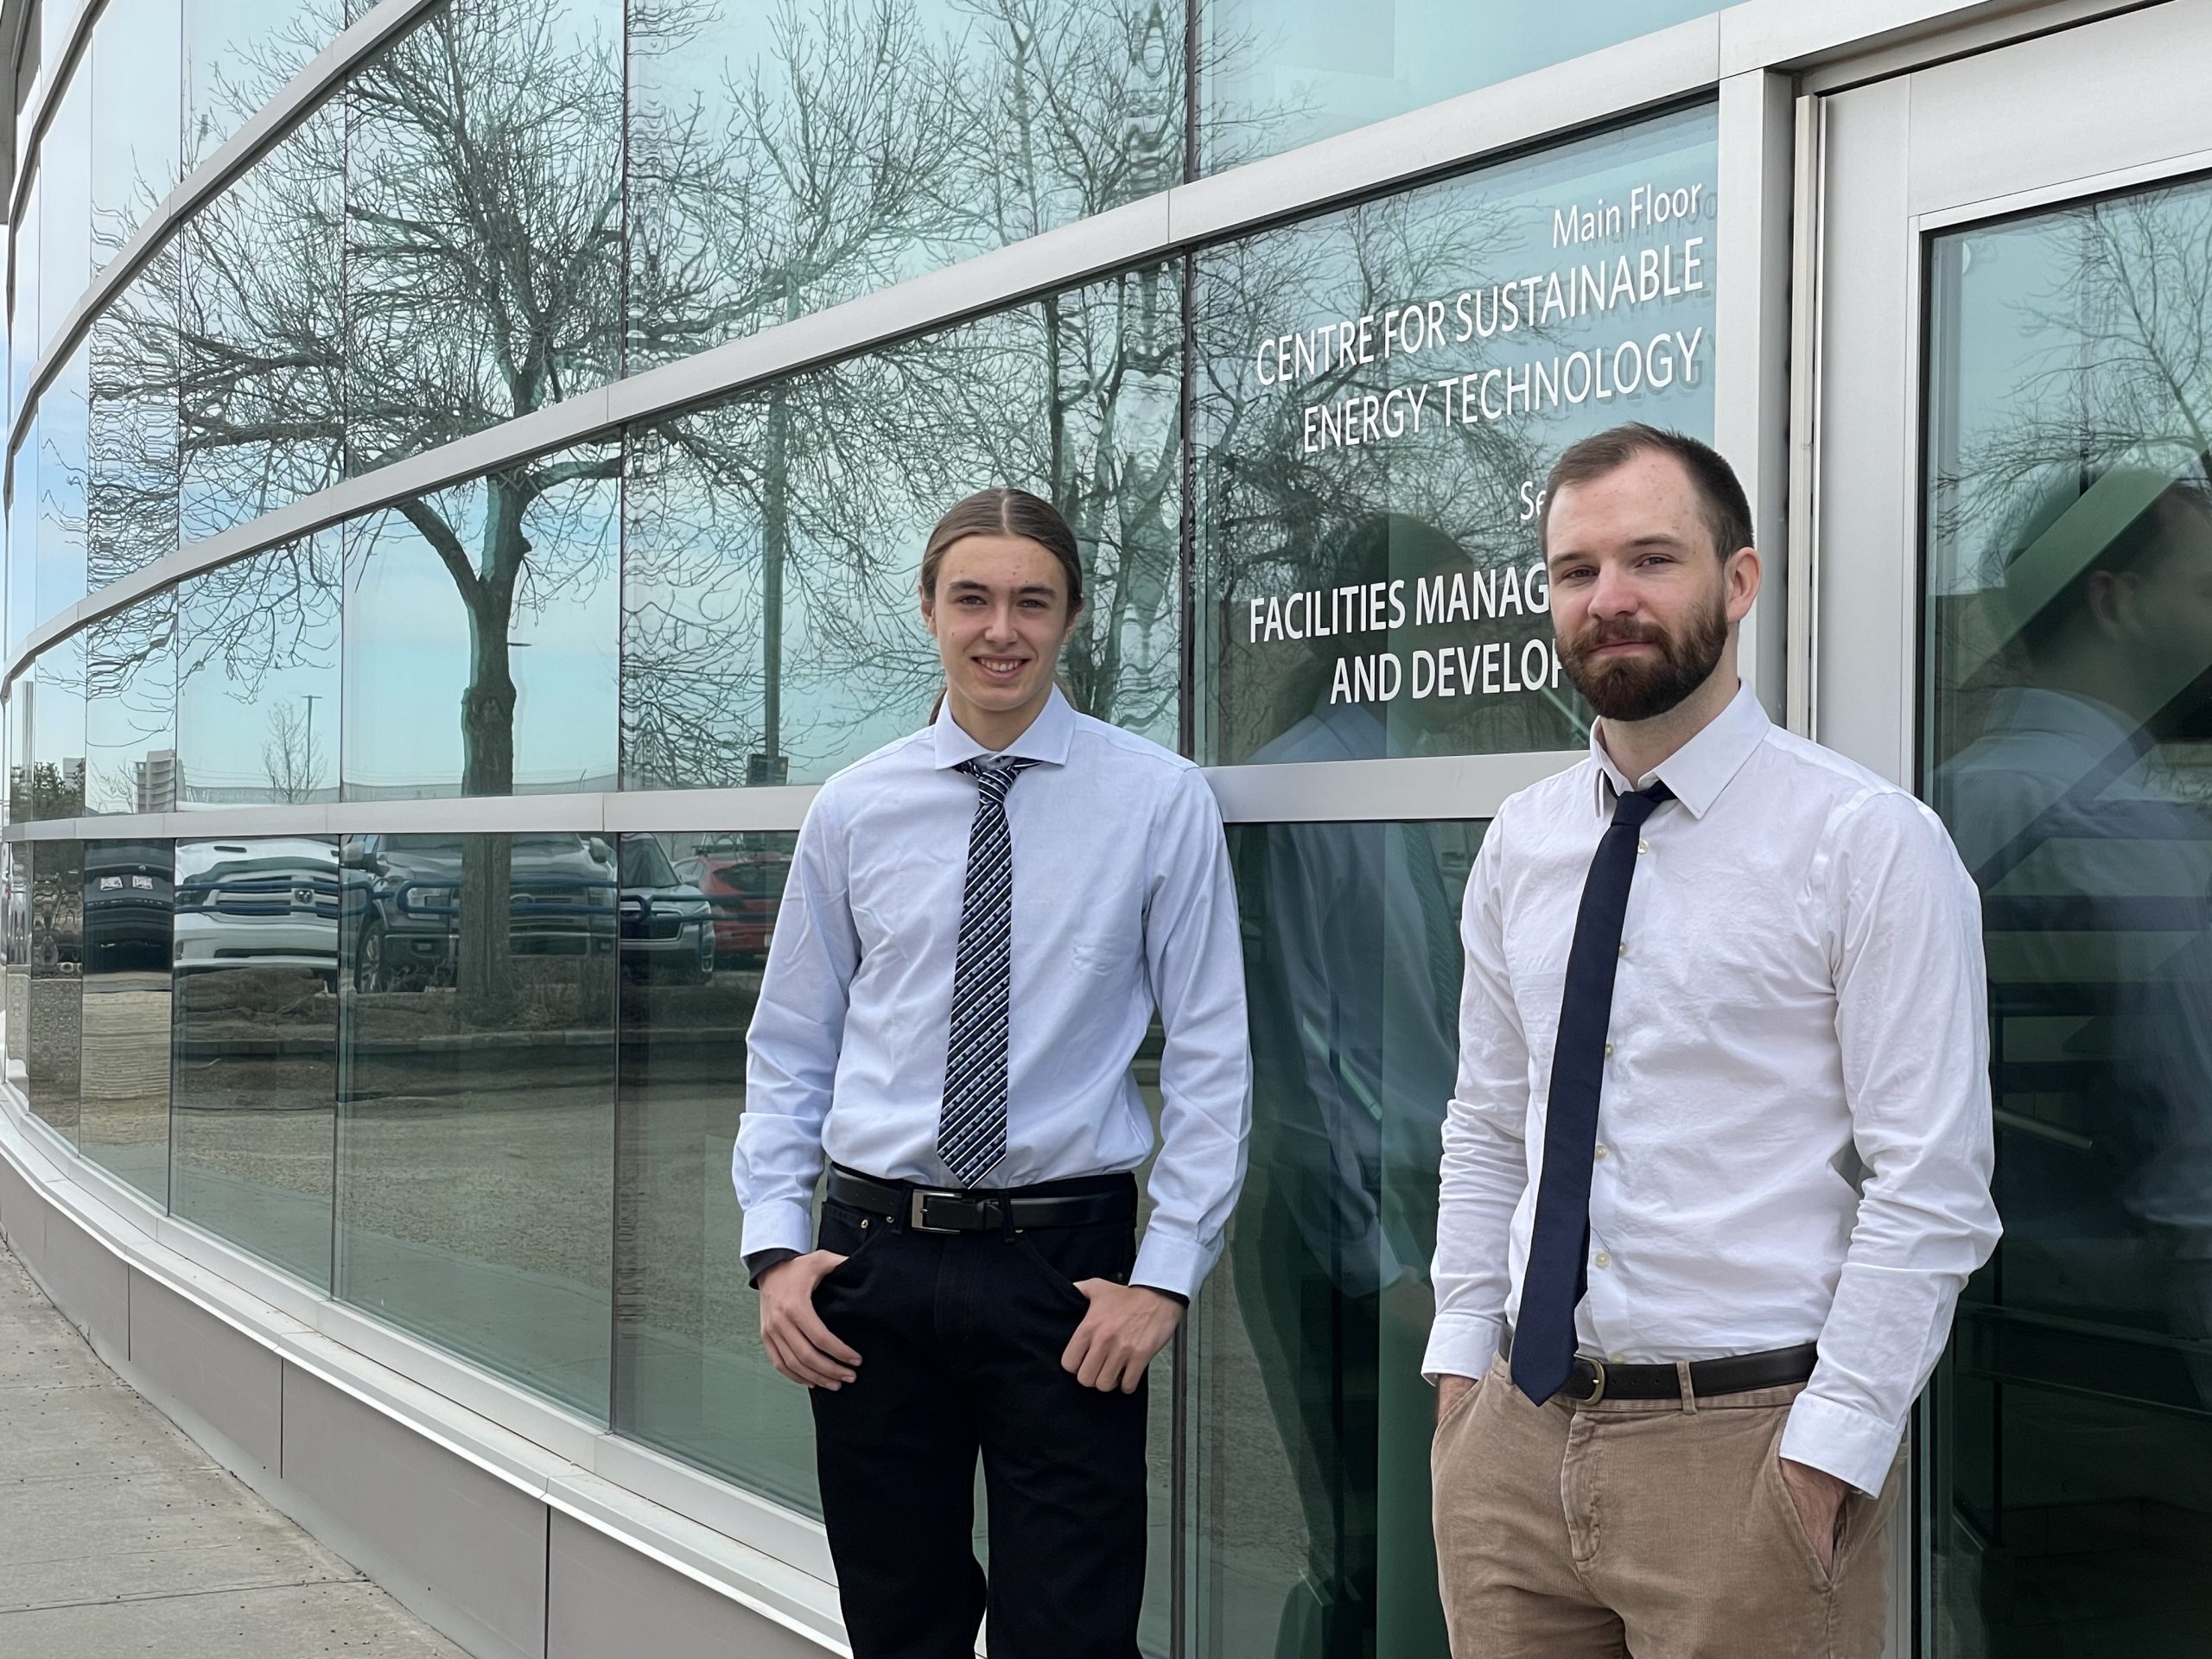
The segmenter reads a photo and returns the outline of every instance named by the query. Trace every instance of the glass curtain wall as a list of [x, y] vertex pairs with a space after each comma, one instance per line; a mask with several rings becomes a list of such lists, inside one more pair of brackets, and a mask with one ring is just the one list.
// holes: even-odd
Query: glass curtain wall
[[[1586, 718], [1551, 663], [1533, 490], [1564, 443], [1631, 416], [1710, 435], [1715, 118], [1703, 106], [1108, 276], [388, 504], [146, 596], [41, 654], [7, 699], [12, 818], [814, 783], [925, 719], [938, 677], [914, 594], [922, 539], [950, 499], [988, 481], [1052, 498], [1077, 528], [1090, 598], [1063, 671], [1078, 708], [1216, 764], [1561, 750]], [[968, 256], [1148, 196], [1186, 175], [1185, 70], [1200, 76], [1203, 159], [1213, 168], [1707, 10], [1615, 8], [1470, 60], [1396, 13], [1352, 42], [1325, 7], [1210, 7], [1190, 66], [1183, 8], [1155, 0], [892, 0], [659, 15], [602, 0], [450, 0], [360, 70], [176, 232], [62, 356], [13, 466], [7, 629], [16, 637], [97, 588], [337, 482]], [[545, 1398], [804, 1514], [817, 1509], [804, 1395], [767, 1367], [740, 1268], [727, 1165], [742, 1103], [741, 1049], [794, 841], [791, 831], [475, 833], [413, 810], [373, 833], [218, 835], [251, 819], [200, 817], [188, 838], [21, 841], [9, 845], [7, 1044], [35, 1111], [183, 1220]], [[1452, 929], [1478, 823], [1240, 824], [1232, 833], [1259, 1058], [1251, 1188], [1192, 1327], [1183, 1374], [1157, 1373], [1149, 1652], [1417, 1655], [1441, 1649], [1426, 1521], [1428, 1392], [1417, 1380], [1459, 969]], [[10, 301], [41, 346], [152, 200], [219, 145], [343, 25], [338, 0], [186, 0], [179, 35], [99, 54], [41, 165]]]

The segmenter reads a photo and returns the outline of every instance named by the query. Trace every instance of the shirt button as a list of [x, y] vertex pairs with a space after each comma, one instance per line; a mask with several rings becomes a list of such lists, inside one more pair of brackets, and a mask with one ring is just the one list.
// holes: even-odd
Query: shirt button
[[1605, 1046], [1604, 1052], [1605, 1057], [1609, 1058], [1613, 1057], [1615, 1051], [1614, 1046], [1609, 1043]]
[[1608, 1148], [1605, 1144], [1599, 1143], [1593, 1148], [1593, 1155], [1595, 1159], [1601, 1160], [1608, 1157]]
[[1650, 846], [1647, 839], [1639, 839], [1637, 845], [1637, 853], [1642, 854], [1648, 854], [1650, 849]]
[[1624, 1352], [1617, 1351], [1608, 1354], [1607, 1359], [1609, 1363], [1617, 1364], [1624, 1363]]
[[1601, 1269], [1609, 1268], [1611, 1258], [1608, 1251], [1600, 1249], [1596, 1254], [1593, 1259], [1595, 1266]]
[[1624, 942], [1618, 945], [1617, 955], [1624, 959], [1627, 954], [1627, 947]]

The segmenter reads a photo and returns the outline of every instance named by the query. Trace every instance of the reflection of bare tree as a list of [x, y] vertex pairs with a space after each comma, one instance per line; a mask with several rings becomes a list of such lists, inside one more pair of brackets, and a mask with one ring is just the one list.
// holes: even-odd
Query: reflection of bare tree
[[[1304, 406], [1388, 387], [1421, 372], [1385, 358], [1370, 364], [1341, 363], [1294, 386], [1256, 385], [1250, 346], [1304, 321], [1363, 315], [1427, 295], [1457, 292], [1506, 274], [1493, 268], [1511, 230], [1505, 213], [1473, 190], [1390, 197], [1325, 221], [1325, 242], [1314, 226], [1294, 226], [1211, 250], [1201, 259], [1195, 324], [1201, 340], [1220, 344], [1201, 359], [1197, 397], [1202, 448], [1201, 513], [1212, 591], [1232, 602], [1199, 624], [1221, 631], [1206, 657], [1220, 664], [1218, 753], [1240, 758], [1281, 728], [1287, 703], [1312, 699], [1316, 689], [1301, 681], [1294, 652], [1249, 650], [1234, 624], [1236, 598], [1373, 579], [1338, 569], [1360, 524], [1389, 512], [1452, 534], [1478, 567], [1525, 566], [1534, 559], [1534, 543], [1503, 507], [1520, 480], [1539, 474], [1543, 435], [1533, 422], [1454, 423], [1443, 434], [1391, 446], [1303, 453], [1300, 422]], [[1471, 704], [1483, 730], [1462, 747], [1491, 751], [1557, 746], [1577, 723], [1570, 712], [1541, 696]], [[1455, 348], [1452, 372], [1479, 365], [1463, 348]], [[1532, 636], [1544, 626], [1539, 616], [1525, 625]]]
[[322, 745], [314, 733], [312, 704], [281, 702], [268, 709], [269, 734], [262, 748], [263, 766], [270, 788], [281, 803], [296, 804], [311, 800], [321, 785], [325, 769]]
[[[1938, 457], [1935, 529], [1955, 544], [1969, 544], [1999, 529], [2055, 465], [2075, 465], [2085, 480], [2113, 465], [2139, 461], [2206, 476], [2212, 444], [2212, 190], [2190, 186], [2082, 204], [2051, 216], [2070, 229], [2075, 247], [2063, 273], [2016, 308], [2022, 338], [2048, 340], [2007, 397], [2012, 419], [1960, 454]], [[2001, 549], [1979, 574], [1993, 586], [2003, 581]]]
[[[625, 752], [634, 779], [677, 784], [773, 779], [789, 754], [820, 754], [855, 723], [921, 716], [938, 673], [913, 620], [912, 560], [925, 525], [949, 500], [987, 482], [1020, 483], [1054, 498], [1076, 525], [1091, 566], [1092, 618], [1069, 651], [1067, 679], [1078, 704], [1102, 717], [1145, 724], [1173, 708], [1173, 652], [1146, 642], [1172, 633], [1177, 487], [1174, 407], [1178, 310], [1171, 269], [1148, 270], [802, 377], [632, 437], [626, 582]], [[1165, 187], [1180, 175], [1180, 36], [1153, 0], [977, 0], [962, 40], [932, 46], [909, 0], [877, 0], [864, 21], [836, 8], [814, 23], [837, 40], [810, 48], [792, 10], [778, 14], [772, 85], [758, 71], [721, 92], [741, 151], [778, 156], [766, 213], [724, 219], [720, 266], [781, 279], [723, 301], [746, 322], [774, 319], [976, 248], [997, 245]], [[696, 99], [671, 105], [641, 99], [632, 143], [641, 155], [707, 124]], [[671, 247], [707, 246], [707, 214], [691, 206]], [[731, 632], [757, 619], [760, 651], [730, 651]], [[874, 109], [868, 143], [854, 138], [852, 103]], [[880, 97], [856, 101], [849, 88], [879, 86]]]
[[1937, 755], [1951, 754], [1980, 730], [1992, 697], [2030, 677], [2018, 635], [2022, 620], [2005, 592], [2022, 532], [2052, 528], [2023, 523], [2062, 481], [2082, 490], [2114, 468], [2147, 467], [2177, 480], [2212, 478], [2212, 192], [2197, 184], [2063, 207], [2038, 221], [2032, 233], [2010, 230], [1962, 240], [1948, 251], [1937, 280], [1959, 283], [1974, 261], [2071, 245], [2043, 284], [2011, 307], [2011, 322], [2029, 349], [2003, 398], [2004, 423], [1976, 433], [1941, 420], [1932, 428], [1930, 531], [1953, 574], [1931, 606], [1929, 625], [1942, 672], [1955, 689], [1938, 713]]

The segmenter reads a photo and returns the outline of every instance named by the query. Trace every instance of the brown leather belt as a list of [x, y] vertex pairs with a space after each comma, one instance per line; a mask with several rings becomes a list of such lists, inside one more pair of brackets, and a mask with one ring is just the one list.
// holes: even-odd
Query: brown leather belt
[[[1694, 1397], [1704, 1398], [1801, 1383], [1810, 1378], [1817, 1361], [1817, 1344], [1807, 1344], [1692, 1362], [1688, 1365], [1689, 1386]], [[1668, 1400], [1679, 1402], [1682, 1397], [1681, 1376], [1677, 1365], [1669, 1363], [1613, 1363], [1580, 1355], [1573, 1361], [1568, 1380], [1555, 1397], [1574, 1404], [1591, 1404], [1605, 1399]], [[1511, 1343], [1509, 1332], [1500, 1354], [1510, 1359]]]

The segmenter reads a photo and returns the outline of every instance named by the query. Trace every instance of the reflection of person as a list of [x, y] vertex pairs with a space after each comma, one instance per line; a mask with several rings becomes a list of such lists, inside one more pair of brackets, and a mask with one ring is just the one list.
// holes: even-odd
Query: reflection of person
[[[1430, 825], [1346, 823], [1271, 826], [1246, 833], [1239, 872], [1248, 934], [1255, 1091], [1251, 1170], [1230, 1247], [1240, 1308], [1299, 1492], [1306, 1536], [1306, 1567], [1285, 1599], [1275, 1647], [1280, 1659], [1355, 1656], [1389, 1634], [1379, 1574], [1402, 1471], [1420, 1466], [1425, 1412], [1394, 1408], [1390, 1349], [1404, 1348], [1403, 1374], [1409, 1377], [1428, 1317], [1427, 1261], [1433, 1250], [1438, 1134], [1452, 1071], [1452, 1014], [1459, 971], [1435, 830]], [[1313, 711], [1250, 759], [1265, 764], [1374, 759], [1388, 753], [1382, 711], [1365, 703], [1329, 702], [1332, 650], [1319, 649], [1306, 680]], [[1417, 520], [1379, 514], [1351, 527], [1325, 585], [1362, 584], [1467, 562], [1457, 544]], [[1416, 1491], [1406, 1541], [1387, 1552], [1394, 1580], [1433, 1583]]]
[[[921, 569], [921, 603], [949, 680], [933, 725], [851, 766], [824, 785], [802, 827], [750, 1034], [747, 1094], [733, 1160], [748, 1267], [760, 1289], [763, 1338], [779, 1370], [812, 1389], [823, 1511], [855, 1655], [966, 1659], [988, 1609], [989, 1649], [1001, 1659], [1134, 1656], [1146, 1550], [1144, 1373], [1215, 1259], [1243, 1173], [1249, 1076], [1240, 941], [1219, 810], [1195, 767], [1144, 740], [1076, 714], [1052, 685], [1053, 667], [1081, 613], [1083, 578], [1074, 535], [1051, 505], [1020, 491], [993, 490], [960, 502], [933, 531]], [[1142, 1248], [1135, 1243], [1135, 1179], [1154, 1136], [1130, 1065], [1157, 1006], [1164, 1027], [1162, 1138]], [[979, 1452], [988, 1491], [990, 1579], [971, 1555], [972, 1487]], [[817, 1249], [806, 1255], [810, 1198], [826, 1151], [832, 1161]]]
[[1975, 894], [1937, 820], [1904, 791], [1770, 723], [1736, 672], [1736, 629], [1760, 587], [1745, 497], [1725, 461], [1694, 439], [1629, 425], [1573, 444], [1552, 470], [1542, 531], [1561, 658], [1598, 715], [1586, 761], [1508, 800], [1483, 842], [1466, 893], [1459, 1077], [1444, 1128], [1434, 1328], [1425, 1369], [1438, 1378], [1436, 1540], [1452, 1646], [1461, 1655], [1876, 1656], [1884, 1644], [1887, 1539], [1906, 1415], [1942, 1346], [1959, 1288], [1994, 1243], [1983, 972]]
[[[2177, 1334], [2202, 1340], [2212, 1332], [2212, 825], [2200, 805], [2183, 801], [2158, 752], [2161, 741], [2203, 736], [2212, 661], [2212, 501], [2201, 476], [2182, 481], [2143, 467], [2113, 467], [2088, 480], [2071, 474], [2037, 494], [2007, 533], [2006, 600], [2024, 680], [1993, 697], [1984, 732], [1938, 773], [1937, 798], [1987, 899], [1987, 925], [2004, 942], [1991, 994], [1999, 1013], [2084, 1022], [2067, 1051], [2086, 1119], [2008, 1143], [2008, 1203], [2020, 1226], [2056, 1245], [2114, 1235], [2146, 1236], [2158, 1256], [2154, 1294]], [[2199, 1397], [2212, 1401], [2212, 1351], [2192, 1362]], [[2093, 1303], [2125, 1290], [2090, 1284], [2081, 1294]]]

